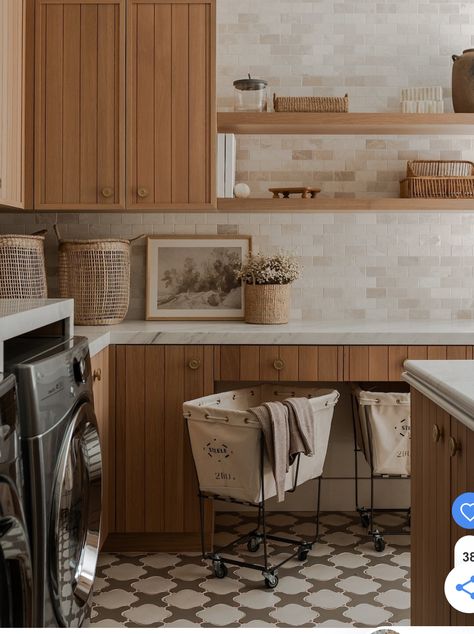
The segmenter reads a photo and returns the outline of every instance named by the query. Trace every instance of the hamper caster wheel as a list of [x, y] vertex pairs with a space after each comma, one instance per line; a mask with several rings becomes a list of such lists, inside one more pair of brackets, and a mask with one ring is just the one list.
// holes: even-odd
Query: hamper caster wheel
[[374, 547], [377, 552], [382, 552], [385, 550], [386, 544], [382, 536], [377, 534], [374, 538]]
[[302, 546], [298, 548], [297, 557], [299, 561], [303, 562], [307, 560], [309, 551], [310, 550], [308, 547]]
[[364, 512], [360, 514], [360, 518], [362, 527], [367, 529], [370, 525], [370, 517], [369, 513], [365, 512]]
[[278, 584], [279, 580], [279, 579], [276, 573], [272, 574], [270, 573], [266, 573], [264, 574], [265, 580], [265, 584], [267, 588], [272, 589], [276, 588]]
[[215, 577], [221, 579], [225, 578], [228, 574], [228, 570], [226, 566], [223, 562], [219, 561], [214, 561], [213, 565], [214, 573]]
[[249, 552], [254, 553], [258, 551], [261, 543], [262, 543], [262, 538], [256, 535], [250, 537], [247, 543], [247, 548]]

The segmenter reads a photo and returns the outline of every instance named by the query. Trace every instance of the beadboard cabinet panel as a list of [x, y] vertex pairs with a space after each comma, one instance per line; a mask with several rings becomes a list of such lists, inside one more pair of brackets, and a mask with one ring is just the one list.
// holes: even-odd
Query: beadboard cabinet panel
[[261, 346], [249, 345], [224, 345], [219, 347], [220, 372], [219, 379], [223, 381], [338, 381], [343, 380], [343, 346], [288, 346], [266, 345]]
[[185, 2], [153, 0], [129, 0], [127, 36], [128, 56], [127, 86], [128, 102], [128, 148], [127, 203], [129, 207], [146, 209], [175, 208], [185, 209], [215, 208], [215, 187], [215, 0], [206, 0]]
[[[184, 401], [212, 393], [214, 388], [214, 346], [144, 345], [118, 345], [116, 349], [116, 532], [119, 536], [111, 536], [113, 544], [135, 544], [165, 550], [179, 544], [198, 544], [199, 519], [198, 488], [182, 407]], [[211, 507], [207, 505], [206, 526], [209, 532], [212, 524]], [[155, 545], [149, 546], [154, 534], [160, 536]]]
[[114, 495], [114, 453], [115, 447], [113, 429], [113, 419], [110, 406], [111, 398], [111, 377], [109, 355], [109, 348], [106, 348], [91, 358], [91, 365], [93, 380], [94, 407], [98, 424], [102, 458], [102, 501], [101, 534], [100, 546], [104, 543], [110, 531], [114, 530], [114, 510], [115, 506]]
[[33, 204], [33, 109], [34, 63], [32, 43], [34, 39], [34, 0], [1, 0], [0, 5], [0, 206], [4, 205], [22, 209], [31, 209]]
[[400, 381], [403, 370], [403, 362], [407, 359], [473, 359], [473, 346], [430, 346], [376, 345], [374, 346], [344, 346], [344, 380], [351, 381]]
[[[474, 615], [460, 613], [450, 607], [444, 596], [444, 581], [453, 566], [454, 549], [457, 539], [470, 532], [459, 528], [451, 516], [451, 504], [460, 493], [474, 490], [474, 469], [472, 457], [474, 453], [474, 433], [457, 420], [416, 390], [412, 389], [412, 524], [411, 547], [412, 552], [411, 579], [412, 606], [411, 625], [424, 626], [474, 625]], [[438, 350], [435, 354], [445, 354]]]
[[125, 132], [125, 67], [125, 0], [70, 1], [39, 0], [37, 8], [36, 35], [35, 176], [35, 208], [40, 209], [113, 209], [124, 208]]

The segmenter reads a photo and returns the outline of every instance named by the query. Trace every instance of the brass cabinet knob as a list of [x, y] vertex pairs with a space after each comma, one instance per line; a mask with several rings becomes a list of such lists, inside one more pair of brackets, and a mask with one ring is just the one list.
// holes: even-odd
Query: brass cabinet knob
[[93, 381], [101, 381], [102, 379], [102, 372], [100, 368], [99, 368], [93, 371]]
[[196, 359], [191, 359], [188, 363], [188, 365], [189, 369], [193, 370], [197, 370], [200, 366], [201, 364], [200, 360]]
[[149, 194], [149, 192], [147, 188], [143, 187], [139, 187], [137, 191], [137, 194], [139, 198], [146, 198]]
[[285, 365], [284, 361], [281, 359], [275, 359], [273, 362], [273, 366], [275, 370], [279, 371], [283, 369]]
[[113, 189], [110, 187], [104, 187], [101, 191], [101, 195], [105, 198], [111, 198], [113, 195]]
[[437, 443], [441, 439], [442, 435], [442, 433], [438, 425], [436, 424], [434, 424], [432, 430], [432, 437], [434, 442]]
[[461, 447], [460, 443], [454, 438], [450, 436], [449, 441], [449, 450], [451, 457], [453, 457], [460, 451]]

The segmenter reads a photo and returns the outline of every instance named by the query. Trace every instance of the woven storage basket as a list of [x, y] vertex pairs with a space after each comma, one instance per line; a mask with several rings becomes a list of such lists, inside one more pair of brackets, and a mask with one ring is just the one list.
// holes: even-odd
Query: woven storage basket
[[344, 97], [277, 97], [274, 93], [273, 100], [274, 112], [348, 112], [349, 106], [349, 101], [347, 93]]
[[59, 292], [61, 297], [69, 297], [74, 299], [75, 323], [79, 325], [107, 325], [120, 323], [125, 317], [129, 306], [130, 288], [130, 246], [133, 240], [117, 239], [67, 240], [61, 239], [55, 226], [59, 241]]
[[407, 161], [407, 177], [469, 177], [474, 175], [474, 163], [469, 161], [427, 160]]
[[44, 253], [44, 235], [18, 235], [8, 234], [0, 236], [0, 298], [13, 298], [18, 299], [47, 298], [47, 286]]
[[400, 196], [403, 198], [440, 198], [453, 199], [474, 198], [474, 177], [410, 177], [400, 181]]
[[289, 319], [290, 299], [290, 284], [245, 284], [245, 320], [247, 323], [260, 324], [281, 324], [288, 323]]

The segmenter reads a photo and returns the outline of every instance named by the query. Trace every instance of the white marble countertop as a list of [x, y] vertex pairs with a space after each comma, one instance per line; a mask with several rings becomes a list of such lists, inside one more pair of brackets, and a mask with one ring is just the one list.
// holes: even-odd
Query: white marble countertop
[[3, 369], [3, 342], [7, 340], [61, 320], [66, 320], [67, 335], [73, 335], [73, 300], [69, 299], [0, 299], [0, 373]]
[[417, 361], [407, 360], [404, 364], [405, 371], [402, 376], [406, 381], [450, 414], [474, 431], [474, 360], [435, 360]]
[[448, 321], [376, 322], [356, 321], [326, 322], [292, 320], [289, 324], [266, 326], [253, 325], [242, 322], [207, 322], [125, 321], [116, 326], [76, 327], [76, 334], [87, 336], [90, 340], [91, 354], [95, 354], [108, 344], [166, 344], [301, 345], [474, 345], [474, 323], [470, 321]]

